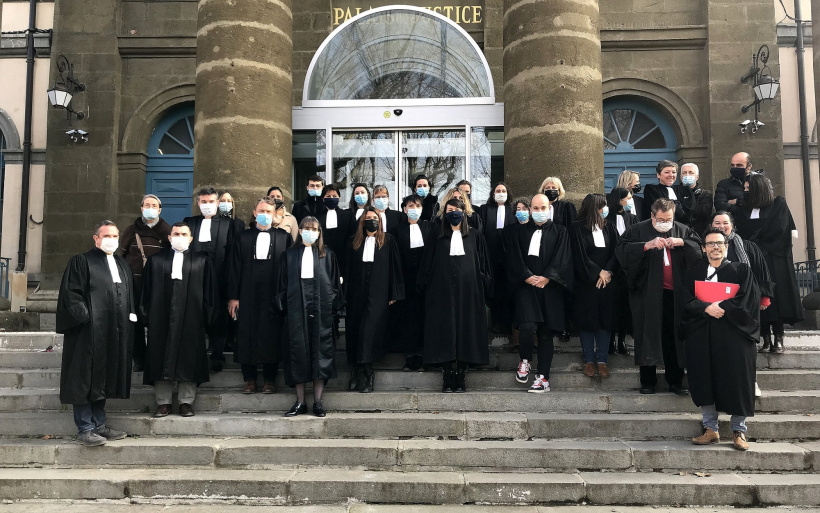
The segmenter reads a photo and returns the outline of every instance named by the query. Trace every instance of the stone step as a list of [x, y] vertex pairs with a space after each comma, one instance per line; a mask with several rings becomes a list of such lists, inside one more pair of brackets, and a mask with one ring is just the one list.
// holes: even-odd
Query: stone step
[[[107, 424], [137, 436], [230, 436], [280, 438], [443, 439], [485, 440], [574, 439], [615, 441], [620, 440], [686, 440], [701, 433], [701, 417], [695, 413], [652, 413], [630, 414], [600, 413], [496, 413], [482, 412], [458, 413], [448, 412], [426, 413], [383, 413], [330, 412], [326, 418], [316, 418], [309, 414], [295, 418], [285, 418], [284, 409], [271, 413], [237, 414], [197, 413], [195, 417], [183, 418], [175, 414], [157, 419], [146, 413], [109, 413]], [[750, 440], [765, 441], [820, 440], [820, 415], [759, 414], [748, 420]], [[71, 436], [77, 434], [69, 405], [64, 411], [0, 413], [0, 433], [4, 436]], [[724, 414], [721, 424], [721, 438], [731, 440], [728, 419]]]
[[[82, 500], [62, 501], [48, 501], [26, 500], [3, 504], [3, 513], [286, 513], [708, 513], [737, 513], [738, 509], [731, 507], [692, 508], [677, 506], [604, 506], [582, 505], [557, 506], [453, 505], [414, 505], [350, 503], [342, 505], [272, 506], [258, 500], [210, 501], [183, 499], [158, 499], [144, 500], [127, 498], [119, 500], [107, 500], [103, 502]], [[780, 507], [762, 508], [743, 508], [743, 513], [815, 513], [819, 510], [802, 507]]]
[[[551, 372], [551, 382], [562, 390], [599, 390], [603, 391], [634, 390], [639, 386], [638, 370], [633, 365], [625, 368], [611, 368], [611, 376], [606, 379], [596, 376], [591, 378], [584, 376], [580, 370], [557, 371]], [[442, 380], [441, 371], [432, 370], [425, 372], [404, 372], [397, 370], [378, 370], [376, 376], [377, 386], [380, 391], [412, 390], [437, 391], [441, 388]], [[820, 389], [820, 370], [758, 370], [757, 377], [760, 388], [765, 391], [780, 391]], [[60, 373], [59, 369], [0, 369], [0, 388], [59, 388]], [[521, 386], [515, 379], [513, 371], [478, 370], [467, 373], [467, 385], [470, 390], [520, 390]], [[210, 381], [200, 386], [204, 389], [240, 388], [244, 380], [239, 369], [226, 369], [221, 372], [210, 374]], [[340, 369], [338, 377], [327, 384], [329, 390], [345, 389], [349, 381], [350, 371]], [[143, 386], [143, 373], [132, 373], [132, 385], [136, 388]], [[284, 377], [279, 373], [276, 383], [278, 389], [285, 390]], [[262, 381], [261, 375], [258, 380], [261, 387]]]
[[20, 350], [31, 351], [45, 350], [50, 346], [57, 350], [62, 349], [63, 336], [53, 332], [0, 332], [0, 351], [16, 351]]
[[156, 468], [179, 467], [246, 469], [338, 468], [343, 469], [444, 472], [470, 470], [501, 472], [523, 471], [522, 466], [532, 472], [617, 471], [657, 471], [661, 470], [767, 472], [820, 472], [820, 443], [751, 443], [747, 454], [733, 449], [730, 439], [719, 445], [695, 446], [688, 441], [636, 441], [614, 442], [533, 440], [525, 441], [467, 441], [453, 440], [273, 439], [241, 438], [139, 437], [109, 442], [103, 449], [91, 450], [72, 440], [60, 440], [0, 439], [0, 466], [7, 467], [115, 468], [144, 467]]
[[626, 505], [721, 505], [741, 506], [762, 505], [820, 505], [820, 476], [808, 474], [763, 475], [715, 474], [704, 477], [653, 472], [501, 473], [457, 472], [404, 472], [319, 469], [281, 470], [119, 469], [114, 474], [108, 469], [40, 469], [0, 469], [0, 494], [6, 499], [138, 499], [189, 498], [231, 500], [263, 500], [282, 505], [327, 504], [346, 504], [351, 501], [390, 504], [556, 504], [579, 503]]

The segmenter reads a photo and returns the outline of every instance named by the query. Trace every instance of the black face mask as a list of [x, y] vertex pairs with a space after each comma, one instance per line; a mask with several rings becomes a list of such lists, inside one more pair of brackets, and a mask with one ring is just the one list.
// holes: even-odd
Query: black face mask
[[642, 185], [638, 184], [633, 187], [632, 188], [632, 193], [635, 194], [640, 193], [642, 189]]
[[560, 191], [552, 189], [546, 189], [545, 188], [544, 193], [546, 195], [550, 202], [553, 202], [557, 200], [560, 194]]
[[379, 224], [378, 220], [374, 219], [367, 219], [369, 220], [365, 220], [364, 225], [366, 231], [371, 232], [375, 232], [379, 229]]
[[732, 177], [738, 180], [744, 180], [744, 179], [746, 175], [746, 168], [744, 167], [731, 167], [730, 169], [730, 173]]
[[459, 211], [446, 212], [445, 217], [448, 222], [449, 222], [451, 226], [456, 226], [460, 225], [463, 219], [463, 212]]
[[323, 200], [326, 207], [330, 209], [336, 209], [339, 203], [339, 198], [333, 197], [328, 197]]

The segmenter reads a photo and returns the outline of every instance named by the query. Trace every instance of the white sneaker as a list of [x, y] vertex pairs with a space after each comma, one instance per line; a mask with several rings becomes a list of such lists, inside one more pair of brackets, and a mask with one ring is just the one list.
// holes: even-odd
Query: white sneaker
[[535, 393], [542, 393], [550, 391], [550, 385], [548, 381], [544, 379], [544, 376], [539, 374], [535, 378], [533, 383], [528, 392]]
[[516, 381], [526, 384], [529, 379], [529, 374], [531, 370], [531, 366], [528, 360], [525, 359], [520, 361], [516, 374]]
[[759, 387], [757, 382], [755, 382], [754, 389], [754, 395], [757, 399], [758, 398], [762, 397], [762, 392], [760, 388]]

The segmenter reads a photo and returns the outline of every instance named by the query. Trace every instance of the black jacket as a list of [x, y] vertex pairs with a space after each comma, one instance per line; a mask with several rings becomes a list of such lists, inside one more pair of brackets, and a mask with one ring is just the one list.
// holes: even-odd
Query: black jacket
[[[716, 211], [727, 211], [734, 214], [741, 205], [743, 200], [744, 186], [744, 182], [734, 178], [730, 177], [722, 180], [718, 183], [714, 193], [714, 206]], [[733, 205], [727, 202], [735, 198], [738, 201]]]

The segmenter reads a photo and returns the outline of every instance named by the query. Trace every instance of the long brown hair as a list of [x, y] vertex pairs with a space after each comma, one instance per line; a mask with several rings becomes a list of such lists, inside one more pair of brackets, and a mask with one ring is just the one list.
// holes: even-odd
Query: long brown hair
[[605, 221], [599, 210], [607, 206], [605, 196], [597, 193], [590, 193], [583, 200], [575, 221], [581, 221], [588, 230], [592, 231], [596, 228], [603, 229]]
[[356, 252], [363, 244], [366, 236], [365, 233], [366, 231], [364, 227], [365, 219], [368, 213], [372, 212], [376, 214], [379, 226], [375, 236], [378, 247], [381, 249], [384, 243], [385, 237], [385, 233], [383, 229], [381, 216], [374, 206], [367, 206], [359, 219], [355, 235], [353, 241], [353, 248]]
[[305, 228], [309, 228], [318, 230], [319, 234], [318, 240], [312, 244], [317, 247], [319, 258], [324, 258], [326, 253], [323, 241], [323, 235], [321, 225], [316, 217], [310, 216], [303, 218], [299, 225], [299, 234], [295, 245], [303, 244], [303, 240], [301, 236], [301, 230]]

